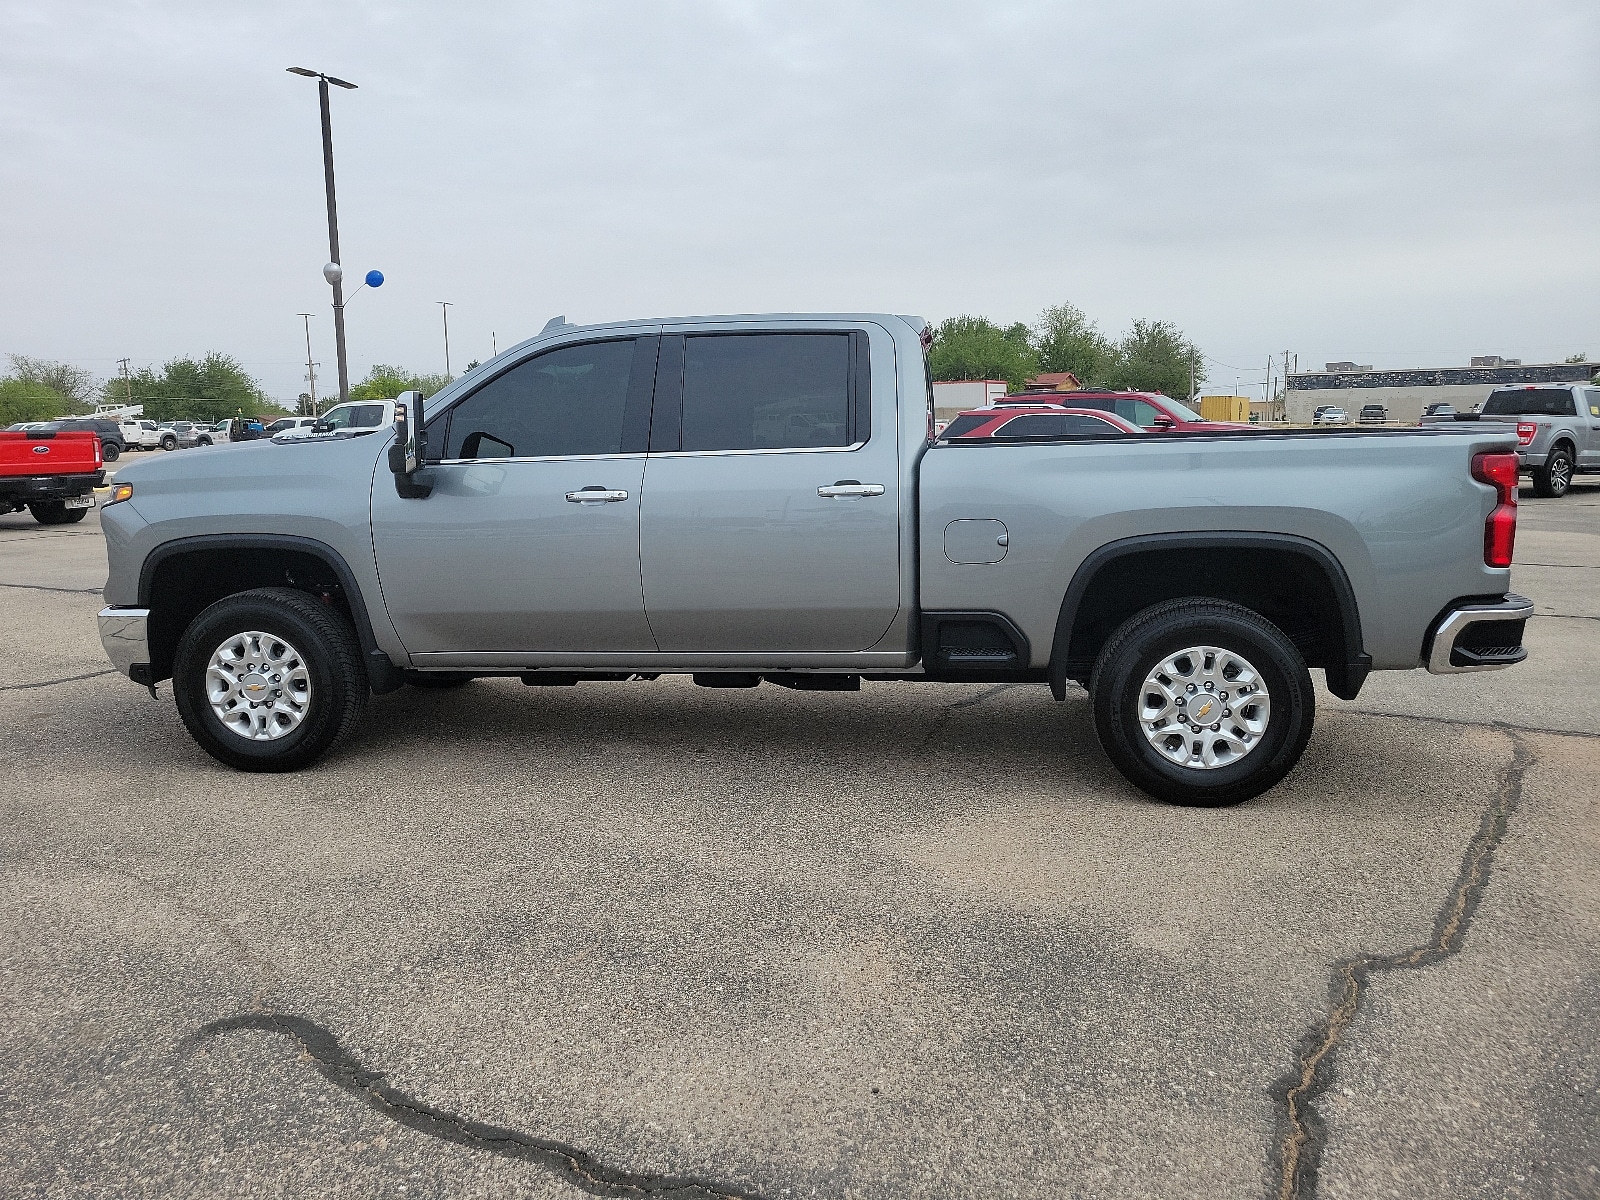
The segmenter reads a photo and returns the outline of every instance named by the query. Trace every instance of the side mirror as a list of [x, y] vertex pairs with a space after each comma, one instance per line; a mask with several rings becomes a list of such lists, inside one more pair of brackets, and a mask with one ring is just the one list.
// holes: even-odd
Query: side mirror
[[1171, 417], [1164, 416], [1157, 416], [1152, 422], [1153, 427], [1159, 429], [1170, 429], [1174, 427], [1175, 423]]
[[310, 430], [312, 434], [319, 434], [331, 432], [333, 427], [325, 421], [319, 419], [313, 423]]
[[396, 437], [388, 452], [390, 469], [394, 476], [397, 493], [403, 498], [425, 498], [431, 494], [431, 484], [416, 480], [415, 475], [422, 467], [426, 452], [425, 431], [421, 424], [422, 408], [422, 397], [419, 391], [402, 392], [395, 403], [394, 433]]

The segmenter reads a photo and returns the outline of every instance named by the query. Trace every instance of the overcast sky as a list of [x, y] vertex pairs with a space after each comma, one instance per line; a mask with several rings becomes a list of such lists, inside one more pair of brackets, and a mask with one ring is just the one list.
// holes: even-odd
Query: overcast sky
[[303, 391], [303, 310], [327, 381], [334, 362], [315, 83], [283, 70], [305, 64], [359, 83], [333, 96], [343, 258], [350, 274], [381, 267], [389, 282], [355, 297], [348, 312], [353, 380], [375, 362], [443, 370], [438, 300], [450, 300], [453, 366], [532, 335], [557, 312], [577, 322], [690, 313], [871, 310], [1031, 321], [1045, 305], [1070, 300], [1115, 334], [1136, 316], [1175, 320], [1211, 357], [1212, 391], [1256, 382], [1268, 353], [1297, 352], [1302, 368], [1339, 358], [1390, 366], [1462, 364], [1475, 352], [1546, 361], [1600, 350], [1600, 11], [1594, 0], [1306, 5], [1266, 3], [519, 3], [0, 0], [0, 351], [69, 359], [109, 376], [124, 355], [137, 367], [215, 349], [234, 354], [279, 398]]

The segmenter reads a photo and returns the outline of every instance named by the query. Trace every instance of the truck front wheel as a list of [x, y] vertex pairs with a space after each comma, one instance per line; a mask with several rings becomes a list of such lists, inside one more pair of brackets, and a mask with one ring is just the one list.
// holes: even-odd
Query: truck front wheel
[[240, 770], [262, 772], [290, 771], [312, 764], [351, 732], [360, 721], [369, 690], [356, 633], [339, 613], [311, 595], [288, 588], [265, 588], [232, 595], [214, 603], [193, 620], [180, 639], [174, 661], [173, 692], [182, 721], [199, 745], [220, 762]]
[[1134, 615], [1111, 635], [1099, 655], [1089, 683], [1098, 737], [1110, 760], [1131, 783], [1160, 800], [1188, 806], [1224, 806], [1250, 799], [1280, 782], [1297, 763], [1309, 739], [1314, 721], [1314, 693], [1307, 666], [1290, 640], [1273, 624], [1241, 605], [1201, 598], [1163, 602]]

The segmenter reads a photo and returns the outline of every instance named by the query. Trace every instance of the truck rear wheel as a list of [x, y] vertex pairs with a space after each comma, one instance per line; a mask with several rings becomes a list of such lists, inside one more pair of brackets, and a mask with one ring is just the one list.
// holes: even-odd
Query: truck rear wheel
[[1551, 450], [1543, 466], [1534, 468], [1532, 472], [1535, 494], [1544, 498], [1561, 498], [1569, 491], [1573, 473], [1573, 465], [1570, 453], [1563, 444]]
[[215, 602], [192, 621], [180, 639], [174, 662], [173, 691], [182, 721], [200, 746], [220, 762], [244, 771], [283, 772], [310, 765], [340, 742], [359, 724], [369, 690], [356, 633], [341, 615], [311, 595], [288, 588], [267, 588], [240, 593]]
[[121, 452], [120, 448], [116, 443], [107, 441], [102, 443], [103, 461], [108, 463], [118, 461]]
[[1309, 739], [1314, 721], [1314, 692], [1307, 666], [1290, 640], [1270, 622], [1241, 605], [1201, 598], [1168, 601], [1135, 614], [1111, 635], [1099, 655], [1089, 683], [1098, 737], [1110, 760], [1131, 783], [1160, 800], [1188, 806], [1224, 806], [1250, 799], [1280, 782], [1297, 763]]
[[76, 523], [83, 520], [89, 510], [85, 508], [68, 509], [62, 500], [28, 504], [29, 511], [40, 524], [49, 525], [56, 525]]

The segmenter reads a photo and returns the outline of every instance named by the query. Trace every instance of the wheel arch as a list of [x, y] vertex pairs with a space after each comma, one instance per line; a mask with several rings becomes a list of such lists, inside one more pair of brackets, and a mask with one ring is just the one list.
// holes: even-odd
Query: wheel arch
[[1311, 665], [1325, 668], [1329, 689], [1343, 700], [1356, 697], [1372, 664], [1364, 649], [1359, 606], [1348, 575], [1336, 555], [1321, 543], [1295, 535], [1247, 532], [1177, 532], [1142, 535], [1111, 542], [1092, 552], [1075, 571], [1059, 610], [1049, 667], [1049, 683], [1058, 700], [1064, 697], [1067, 679], [1085, 679], [1107, 637], [1124, 619], [1151, 605], [1185, 596], [1202, 596], [1242, 604], [1281, 627]]
[[315, 595], [343, 614], [356, 631], [371, 690], [381, 694], [396, 689], [403, 681], [402, 675], [376, 641], [360, 584], [342, 555], [326, 543], [305, 536], [274, 534], [220, 534], [179, 538], [156, 547], [141, 564], [138, 586], [139, 606], [150, 609], [149, 634], [152, 682], [170, 678], [177, 642], [190, 621], [210, 604], [227, 596], [261, 587], [290, 586]]

